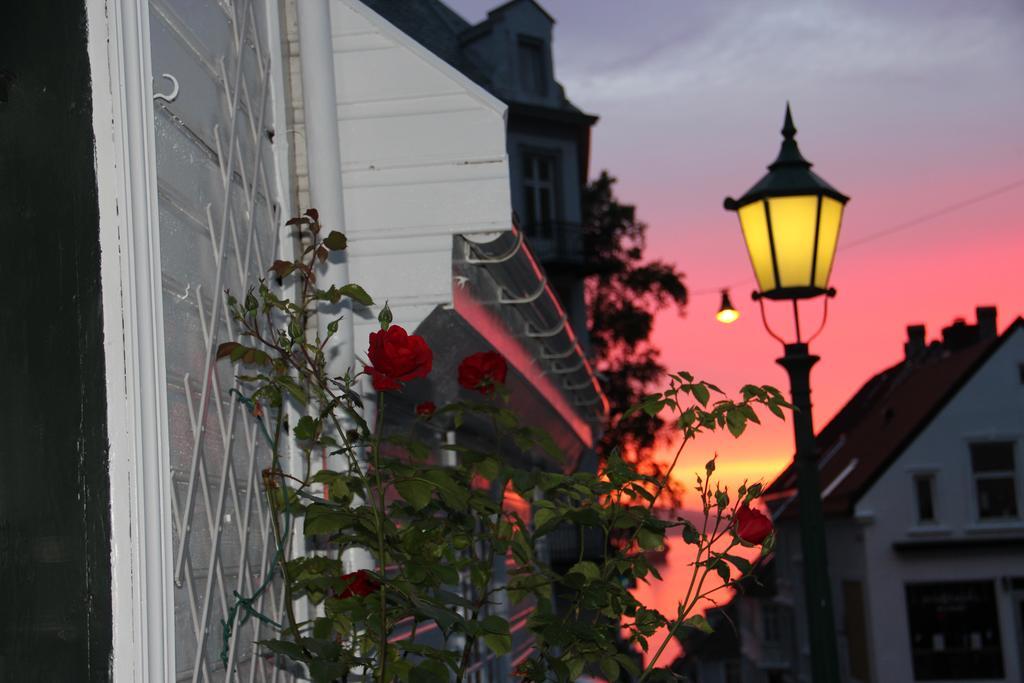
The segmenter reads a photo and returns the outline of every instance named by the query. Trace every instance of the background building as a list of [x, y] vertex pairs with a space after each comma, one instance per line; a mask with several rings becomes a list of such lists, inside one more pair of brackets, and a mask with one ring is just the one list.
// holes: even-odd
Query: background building
[[[882, 683], [933, 680], [958, 681], [1019, 681], [1024, 675], [1024, 333], [1024, 320], [1018, 319], [999, 335], [994, 308], [978, 308], [974, 326], [959, 320], [942, 330], [941, 340], [927, 342], [924, 326], [909, 326], [904, 360], [870, 379], [818, 434], [822, 491], [843, 681]], [[795, 475], [791, 467], [778, 477], [765, 495], [778, 526], [778, 543], [767, 565], [775, 578], [768, 591], [738, 594], [732, 609], [739, 627], [735, 647], [703, 657], [701, 649], [692, 648], [699, 681], [810, 681], [804, 613]], [[713, 679], [715, 662], [732, 667], [732, 678]]]
[[438, 0], [367, 0], [368, 6], [506, 104], [508, 123], [506, 143], [511, 185], [511, 201], [530, 246], [562, 302], [577, 336], [586, 343], [586, 315], [583, 296], [584, 262], [581, 223], [581, 192], [587, 181], [590, 150], [590, 129], [598, 118], [583, 112], [568, 100], [562, 86], [556, 81], [552, 52], [554, 19], [534, 0], [512, 0], [490, 11], [486, 19], [473, 26]]

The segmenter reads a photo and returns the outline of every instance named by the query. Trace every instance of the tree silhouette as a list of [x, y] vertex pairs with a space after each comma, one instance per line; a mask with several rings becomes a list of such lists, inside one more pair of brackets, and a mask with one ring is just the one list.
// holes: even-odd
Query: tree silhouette
[[604, 459], [616, 445], [627, 458], [642, 462], [655, 444], [664, 424], [662, 419], [639, 411], [627, 417], [621, 417], [628, 408], [658, 386], [667, 371], [659, 360], [660, 352], [650, 341], [655, 312], [674, 303], [682, 313], [688, 299], [682, 273], [671, 264], [661, 260], [644, 260], [646, 224], [637, 220], [635, 206], [619, 203], [614, 194], [615, 178], [603, 170], [601, 175], [586, 186], [583, 196], [583, 230], [585, 254], [591, 274], [586, 281], [586, 296], [591, 347], [602, 387], [610, 402], [612, 419], [598, 446], [599, 455]]

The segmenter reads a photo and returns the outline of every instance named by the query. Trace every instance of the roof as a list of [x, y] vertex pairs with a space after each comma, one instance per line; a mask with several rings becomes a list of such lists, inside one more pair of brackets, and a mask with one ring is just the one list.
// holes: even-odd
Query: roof
[[471, 28], [471, 24], [438, 0], [361, 0], [365, 5], [456, 69], [484, 87], [491, 91], [490, 83], [484, 71], [472, 61], [462, 47], [460, 34]]
[[[554, 23], [554, 19], [534, 0], [511, 0], [490, 11], [486, 19], [475, 25], [471, 24], [439, 0], [361, 0], [365, 5], [448, 63], [510, 105], [514, 104], [497, 91], [489, 75], [492, 67], [475, 58], [467, 46], [474, 38], [489, 32], [501, 14], [511, 6], [520, 2], [528, 2]], [[575, 123], [590, 126], [596, 121], [596, 117], [586, 115], [563, 96], [557, 108], [531, 106], [535, 115], [543, 110], [553, 113], [565, 111], [575, 115], [571, 120]]]
[[[943, 333], [950, 333], [944, 342], [934, 342], [910, 358], [885, 370], [871, 378], [817, 435], [820, 479], [824, 512], [829, 515], [851, 515], [854, 505], [1006, 340], [1024, 326], [1024, 319], [1018, 318], [999, 336], [984, 337], [960, 321]], [[766, 497], [777, 517], [795, 516], [796, 471], [793, 463], [766, 489]]]

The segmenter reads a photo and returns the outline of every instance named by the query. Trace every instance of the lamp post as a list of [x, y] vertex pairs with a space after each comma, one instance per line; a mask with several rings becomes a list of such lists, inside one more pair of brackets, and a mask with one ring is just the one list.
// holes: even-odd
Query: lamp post
[[[798, 300], [825, 296], [826, 315], [828, 299], [836, 294], [828, 285], [844, 206], [849, 199], [810, 170], [811, 164], [802, 156], [797, 145], [791, 112], [787, 103], [781, 151], [766, 175], [738, 200], [726, 198], [724, 208], [737, 212], [759, 289], [752, 296], [759, 302], [766, 330], [784, 345], [784, 356], [777, 361], [787, 371], [791, 384], [798, 484], [799, 513], [808, 632], [814, 683], [839, 683], [838, 660], [818, 468], [818, 456], [811, 414], [809, 371], [820, 358], [809, 353], [808, 343], [818, 332], [805, 340], [800, 327]], [[769, 328], [764, 311], [764, 300], [792, 301], [796, 341], [788, 342]]]

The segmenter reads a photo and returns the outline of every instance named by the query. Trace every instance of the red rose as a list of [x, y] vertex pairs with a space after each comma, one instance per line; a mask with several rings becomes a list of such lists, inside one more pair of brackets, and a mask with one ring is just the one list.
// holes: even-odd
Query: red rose
[[418, 416], [429, 418], [436, 412], [436, 405], [431, 401], [426, 401], [416, 405], [415, 411]]
[[339, 595], [340, 599], [349, 598], [357, 595], [364, 597], [377, 591], [380, 587], [380, 582], [375, 579], [367, 570], [359, 570], [357, 571], [343, 575], [341, 579], [346, 582], [345, 587]]
[[408, 334], [401, 326], [391, 325], [385, 330], [370, 333], [368, 356], [371, 364], [365, 370], [372, 376], [374, 389], [378, 391], [387, 391], [401, 388], [401, 383], [426, 376], [432, 368], [432, 351], [421, 336]]
[[466, 358], [460, 363], [458, 370], [458, 380], [460, 385], [467, 389], [478, 391], [484, 395], [493, 394], [496, 384], [504, 384], [507, 373], [507, 363], [502, 355], [494, 351], [474, 353]]
[[750, 508], [748, 504], [743, 503], [734, 515], [734, 531], [741, 540], [754, 545], [760, 545], [773, 531], [773, 525], [770, 518], [758, 511]]

